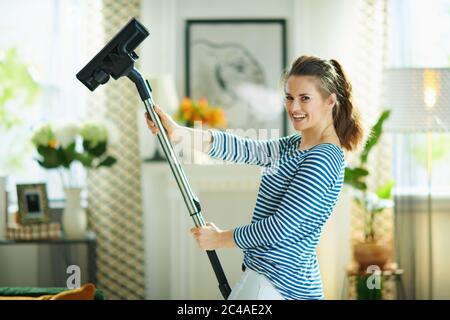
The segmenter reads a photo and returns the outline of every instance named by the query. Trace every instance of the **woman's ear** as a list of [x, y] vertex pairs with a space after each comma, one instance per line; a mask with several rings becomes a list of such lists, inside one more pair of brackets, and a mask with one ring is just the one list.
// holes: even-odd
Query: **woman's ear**
[[337, 95], [334, 93], [330, 94], [330, 95], [328, 99], [328, 105], [330, 112], [333, 108], [337, 103]]

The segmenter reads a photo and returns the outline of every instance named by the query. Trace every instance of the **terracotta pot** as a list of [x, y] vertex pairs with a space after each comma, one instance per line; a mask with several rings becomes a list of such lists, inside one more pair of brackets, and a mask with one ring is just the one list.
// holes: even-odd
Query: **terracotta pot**
[[362, 271], [366, 271], [369, 266], [375, 265], [382, 269], [389, 259], [391, 255], [392, 251], [391, 247], [388, 243], [379, 241], [378, 242], [372, 241], [365, 242], [359, 243], [354, 246], [354, 256], [359, 265], [359, 269]]

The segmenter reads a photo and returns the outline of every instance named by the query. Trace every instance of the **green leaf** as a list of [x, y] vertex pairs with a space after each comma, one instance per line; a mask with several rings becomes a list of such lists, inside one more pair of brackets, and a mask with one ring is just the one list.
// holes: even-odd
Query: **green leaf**
[[361, 167], [357, 167], [353, 168], [347, 167], [345, 171], [346, 176], [350, 177], [348, 178], [353, 178], [358, 179], [367, 176], [369, 173], [367, 169]]
[[352, 182], [348, 182], [346, 183], [350, 185], [354, 188], [358, 190], [365, 191], [367, 190], [367, 184], [365, 182], [355, 181], [350, 181]]
[[47, 169], [53, 169], [59, 167], [59, 164], [51, 163], [47, 161], [42, 161], [38, 159], [35, 160], [41, 165], [39, 166], [41, 166]]
[[66, 168], [70, 168], [70, 166], [75, 159], [76, 152], [75, 147], [75, 141], [65, 148], [64, 148], [60, 146], [57, 150], [58, 157], [62, 165]]
[[359, 167], [353, 168], [347, 167], [345, 170], [344, 183], [345, 183], [359, 190], [365, 191], [367, 188], [367, 186], [364, 180], [364, 178], [370, 173], [364, 168]]
[[115, 158], [111, 156], [107, 156], [104, 160], [99, 163], [96, 168], [103, 166], [107, 167], [111, 167], [113, 165], [117, 162], [116, 158]]
[[94, 147], [91, 146], [91, 142], [89, 141], [84, 140], [83, 143], [83, 147], [85, 151], [86, 151], [95, 157], [99, 157], [103, 155], [106, 151], [107, 147], [107, 143], [105, 142], [100, 143], [98, 144]]
[[379, 198], [384, 199], [391, 199], [392, 195], [392, 190], [394, 185], [394, 181], [390, 180], [384, 185], [378, 188], [376, 192]]
[[372, 148], [376, 145], [380, 138], [382, 134], [383, 125], [385, 121], [389, 118], [391, 110], [384, 110], [375, 125], [372, 127], [371, 132], [369, 138], [366, 143], [363, 151], [360, 157], [361, 163], [363, 164], [367, 162], [368, 156]]
[[58, 155], [58, 150], [50, 147], [44, 146], [38, 146], [38, 148], [37, 149], [42, 158], [42, 162], [49, 166], [53, 167], [57, 167], [61, 165], [63, 165], [62, 164]]
[[75, 155], [75, 159], [79, 161], [84, 167], [91, 168], [93, 167], [92, 164], [94, 158], [88, 153], [86, 152], [82, 153], [76, 153]]
[[37, 150], [40, 155], [44, 157], [48, 156], [52, 151], [53, 150], [55, 150], [56, 153], [56, 149], [51, 148], [47, 146], [45, 146], [39, 145], [38, 147], [37, 145]]

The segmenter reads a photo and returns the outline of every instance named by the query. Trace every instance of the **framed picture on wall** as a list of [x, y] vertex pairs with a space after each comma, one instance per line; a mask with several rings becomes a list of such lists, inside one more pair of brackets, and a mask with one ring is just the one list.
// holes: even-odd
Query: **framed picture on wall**
[[206, 98], [211, 105], [223, 108], [227, 121], [227, 128], [238, 129], [278, 129], [280, 135], [287, 135], [287, 119], [283, 104], [283, 99], [281, 81], [283, 73], [287, 66], [286, 31], [286, 21], [282, 19], [259, 19], [257, 20], [186, 20], [185, 49], [185, 95], [193, 99]]
[[45, 223], [50, 221], [50, 214], [49, 210], [47, 194], [46, 189], [46, 184], [42, 183], [37, 184], [18, 184], [16, 188], [17, 188], [17, 194], [19, 217], [20, 224], [24, 224]]

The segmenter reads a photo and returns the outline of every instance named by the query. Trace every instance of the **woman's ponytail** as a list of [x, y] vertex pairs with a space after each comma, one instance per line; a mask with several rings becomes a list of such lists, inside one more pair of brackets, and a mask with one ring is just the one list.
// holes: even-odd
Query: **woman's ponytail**
[[352, 87], [350, 83], [347, 79], [346, 75], [338, 61], [331, 59], [330, 62], [336, 73], [336, 87], [338, 102], [338, 106], [333, 111], [333, 119], [335, 130], [339, 138], [341, 145], [346, 149], [351, 151], [357, 149], [364, 136], [364, 131], [359, 110], [353, 105], [352, 96]]

